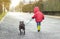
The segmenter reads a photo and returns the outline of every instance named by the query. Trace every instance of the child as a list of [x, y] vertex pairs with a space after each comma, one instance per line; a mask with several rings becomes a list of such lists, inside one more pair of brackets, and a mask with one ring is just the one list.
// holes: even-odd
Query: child
[[44, 18], [44, 14], [40, 11], [39, 12], [39, 8], [37, 7], [35, 7], [34, 10], [34, 16], [31, 18], [34, 19], [34, 17], [37, 24], [37, 26], [38, 32], [39, 32], [41, 28], [41, 23]]

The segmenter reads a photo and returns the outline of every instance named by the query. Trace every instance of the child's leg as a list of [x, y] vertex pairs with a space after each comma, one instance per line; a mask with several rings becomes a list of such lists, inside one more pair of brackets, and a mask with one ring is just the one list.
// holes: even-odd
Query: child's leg
[[37, 22], [37, 26], [38, 32], [39, 32], [41, 28], [40, 24], [41, 26], [40, 22]]

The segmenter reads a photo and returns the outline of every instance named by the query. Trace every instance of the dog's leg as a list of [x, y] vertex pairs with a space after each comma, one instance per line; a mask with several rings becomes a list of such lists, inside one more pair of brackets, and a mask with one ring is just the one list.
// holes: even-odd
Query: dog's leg
[[24, 36], [25, 34], [25, 29], [24, 31]]
[[20, 36], [21, 34], [21, 28], [20, 30]]
[[23, 30], [24, 30], [24, 36], [25, 34], [25, 26]]

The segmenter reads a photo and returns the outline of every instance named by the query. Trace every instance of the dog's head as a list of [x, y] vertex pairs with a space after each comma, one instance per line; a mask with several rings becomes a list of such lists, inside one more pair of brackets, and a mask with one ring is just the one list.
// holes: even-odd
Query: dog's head
[[24, 24], [24, 21], [20, 21], [20, 24]]

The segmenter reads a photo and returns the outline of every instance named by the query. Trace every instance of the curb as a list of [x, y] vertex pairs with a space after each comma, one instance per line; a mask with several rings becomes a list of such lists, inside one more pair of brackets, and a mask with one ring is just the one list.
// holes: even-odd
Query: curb
[[47, 15], [47, 16], [52, 18], [56, 18], [60, 19], [60, 16], [55, 16]]

